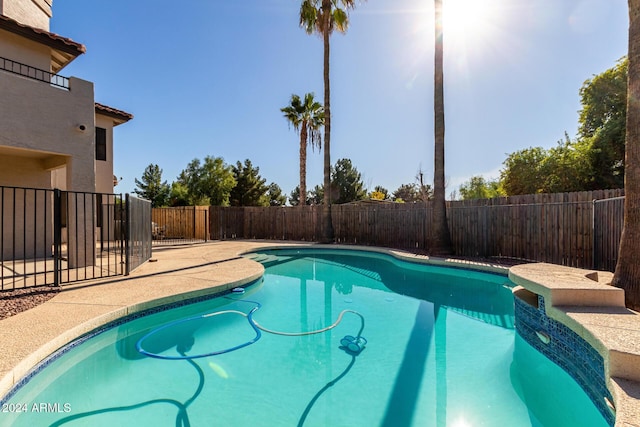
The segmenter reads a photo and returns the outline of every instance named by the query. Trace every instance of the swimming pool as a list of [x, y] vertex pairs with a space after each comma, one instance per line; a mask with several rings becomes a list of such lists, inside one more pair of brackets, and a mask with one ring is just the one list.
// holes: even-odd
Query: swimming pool
[[[68, 348], [1, 404], [9, 410], [0, 417], [0, 425], [93, 425], [139, 425], [398, 426], [603, 426], [607, 424], [574, 380], [514, 334], [511, 285], [504, 276], [459, 269], [427, 266], [399, 261], [385, 255], [348, 251], [288, 251], [267, 251], [252, 256], [266, 265], [264, 280], [247, 287], [245, 294], [231, 294], [131, 319]], [[335, 327], [319, 335], [285, 336], [256, 331], [246, 317], [250, 315], [260, 325], [271, 330], [291, 332], [319, 330], [333, 324], [343, 310], [349, 310]], [[351, 312], [362, 314], [366, 344], [360, 352], [345, 351], [342, 340], [346, 336], [356, 337], [363, 324], [361, 318]], [[164, 357], [195, 356], [244, 346], [239, 349], [208, 357], [169, 360], [142, 355], [135, 346]]]

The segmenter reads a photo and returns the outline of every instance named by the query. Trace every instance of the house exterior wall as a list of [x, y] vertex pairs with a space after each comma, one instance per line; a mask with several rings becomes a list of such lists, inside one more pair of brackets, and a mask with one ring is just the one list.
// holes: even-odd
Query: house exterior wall
[[99, 160], [95, 160], [96, 178], [96, 192], [101, 193], [113, 193], [113, 173], [114, 163], [113, 158], [114, 154], [113, 147], [113, 119], [96, 113], [95, 122], [95, 126], [106, 129], [107, 154], [106, 161]]
[[[93, 265], [95, 261], [96, 237], [101, 233], [96, 228], [96, 199], [92, 192], [113, 193], [113, 127], [130, 119], [129, 114], [95, 103], [93, 83], [73, 77], [56, 81], [65, 83], [64, 88], [52, 86], [47, 73], [73, 59], [68, 57], [59, 58], [60, 52], [44, 38], [41, 43], [5, 30], [0, 30], [0, 56], [7, 59], [0, 71], [0, 186], [6, 186], [0, 196], [0, 210], [3, 215], [0, 237], [3, 257], [49, 257], [51, 246], [51, 215], [47, 215], [47, 220], [28, 222], [33, 216], [24, 214], [33, 210], [51, 211], [52, 207], [37, 200], [45, 194], [52, 198], [53, 192], [41, 190], [16, 190], [8, 187], [22, 187], [66, 190], [66, 208], [70, 213], [66, 219], [66, 229], [75, 231], [66, 236], [69, 267], [74, 268]], [[0, 0], [0, 14], [7, 16], [24, 25], [48, 31], [53, 0]], [[96, 161], [95, 125], [106, 130], [106, 160]], [[26, 65], [18, 70], [44, 82], [8, 71], [9, 67], [15, 72], [15, 63]], [[35, 237], [46, 233], [46, 240], [41, 246]], [[105, 110], [113, 116], [99, 114], [98, 109]], [[20, 239], [6, 237], [8, 230]], [[77, 54], [84, 52], [84, 47], [79, 44]], [[22, 196], [22, 204], [15, 201]], [[6, 239], [12, 243], [4, 245]]]
[[58, 168], [51, 171], [51, 183], [50, 188], [65, 191], [67, 190], [66, 183], [66, 168], [64, 167], [62, 168]]
[[[50, 154], [50, 160], [41, 160], [43, 170], [49, 171], [61, 166], [66, 167], [67, 190], [95, 192], [95, 158], [94, 123], [95, 119], [93, 83], [76, 78], [70, 78], [68, 91], [53, 87], [45, 83], [0, 71], [0, 91], [2, 98], [0, 105], [0, 145], [24, 150]], [[13, 176], [0, 169], [0, 184], [22, 178], [21, 175]], [[81, 125], [85, 126], [84, 132], [77, 129]], [[48, 172], [49, 182], [47, 186], [51, 185], [51, 176]], [[60, 164], [60, 158], [64, 158], [64, 163]]]
[[41, 188], [49, 188], [51, 171], [43, 170], [41, 159], [16, 156], [0, 155], [0, 185], [18, 187]]
[[[21, 188], [3, 187], [0, 196], [0, 202], [2, 215], [0, 225], [2, 232], [0, 236], [0, 244], [2, 260], [45, 258], [49, 258], [52, 254], [53, 232], [53, 192], [49, 190], [38, 190]], [[15, 270], [20, 274], [20, 269]]]
[[17, 62], [46, 71], [50, 71], [51, 67], [51, 48], [24, 38], [4, 30], [0, 30], [0, 56], [11, 60]]
[[24, 24], [49, 31], [50, 25], [49, 25], [52, 14], [52, 6], [53, 0], [0, 0], [0, 13], [17, 21]]
[[[0, 92], [2, 96], [0, 104], [0, 148], [3, 152], [0, 170], [0, 185], [27, 186], [37, 188], [50, 188], [57, 180], [64, 179], [64, 188], [73, 191], [95, 192], [94, 96], [92, 83], [76, 78], [69, 78], [69, 90], [60, 89], [39, 81], [0, 71]], [[82, 206], [78, 217], [69, 218], [68, 228], [76, 230], [82, 226], [82, 242], [74, 238], [68, 240], [69, 266], [74, 268], [93, 264], [95, 257], [95, 230], [90, 226], [93, 222], [84, 217], [85, 212], [94, 212]], [[10, 250], [12, 255], [3, 252], [3, 256], [22, 256], [26, 258], [49, 256], [41, 251], [44, 246], [32, 244], [33, 240], [29, 237], [23, 246], [4, 245], [4, 252]], [[5, 221], [14, 218], [12, 222], [16, 235], [21, 236], [25, 230], [32, 234], [34, 227], [21, 228], [19, 216], [6, 214]], [[30, 199], [27, 199], [23, 209], [32, 209]], [[11, 208], [11, 204], [3, 204], [3, 210]], [[85, 125], [85, 131], [79, 130], [79, 125]], [[78, 209], [75, 202], [69, 209]]]

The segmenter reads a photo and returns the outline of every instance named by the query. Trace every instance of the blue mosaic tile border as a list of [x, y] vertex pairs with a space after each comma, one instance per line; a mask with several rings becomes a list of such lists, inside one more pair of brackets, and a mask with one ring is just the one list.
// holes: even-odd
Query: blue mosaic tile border
[[[101, 326], [94, 330], [83, 335], [52, 353], [40, 362], [15, 384], [11, 388], [0, 400], [0, 407], [7, 402], [26, 384], [36, 375], [56, 360], [71, 350], [88, 340], [108, 330], [119, 326], [130, 321], [153, 314], [172, 309], [213, 299], [231, 293], [230, 289], [225, 291], [191, 298], [155, 307], [131, 314], [120, 318]], [[248, 287], [262, 280], [262, 278], [242, 286], [243, 287]]]
[[[613, 403], [613, 399], [606, 385], [603, 357], [587, 342], [564, 324], [550, 318], [546, 315], [544, 298], [538, 294], [538, 308], [534, 307], [515, 296], [515, 311], [516, 331], [531, 345], [571, 375], [588, 395], [610, 426], [614, 427], [615, 417], [606, 405], [605, 396]], [[548, 344], [543, 343], [535, 332], [541, 332], [549, 336], [550, 340]]]

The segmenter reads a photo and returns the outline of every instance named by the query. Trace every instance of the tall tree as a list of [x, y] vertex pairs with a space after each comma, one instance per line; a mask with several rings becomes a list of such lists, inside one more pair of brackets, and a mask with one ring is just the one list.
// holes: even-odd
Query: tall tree
[[239, 161], [232, 168], [233, 175], [237, 184], [231, 189], [229, 200], [231, 206], [269, 206], [269, 199], [267, 195], [269, 187], [266, 183], [266, 179], [262, 178], [259, 173], [259, 167], [254, 167], [249, 159], [246, 159], [243, 164]]
[[505, 168], [500, 172], [500, 183], [507, 195], [516, 195], [533, 194], [541, 192], [540, 185], [544, 181], [548, 171], [545, 168], [545, 161], [548, 155], [546, 151], [541, 147], [532, 147], [511, 153], [503, 163]]
[[585, 146], [589, 156], [588, 163], [591, 167], [589, 182], [589, 189], [622, 188], [624, 181], [625, 129], [627, 93], [627, 74], [628, 62], [627, 58], [621, 58], [615, 66], [587, 80], [580, 89], [581, 107], [579, 121], [579, 143]]
[[586, 80], [580, 89], [581, 109], [579, 113], [579, 126], [577, 138], [572, 141], [566, 132], [563, 140], [558, 141], [557, 145], [547, 150], [539, 147], [522, 150], [510, 154], [505, 161], [500, 180], [503, 189], [507, 195], [583, 191], [622, 188], [624, 183], [624, 170], [628, 58], [623, 57], [611, 68]]
[[324, 132], [324, 163], [323, 167], [325, 192], [324, 197], [324, 204], [322, 210], [322, 240], [329, 243], [335, 239], [331, 217], [331, 171], [330, 148], [331, 117], [330, 108], [330, 36], [335, 29], [343, 33], [347, 31], [349, 23], [348, 11], [355, 8], [355, 0], [303, 0], [300, 11], [300, 24], [308, 34], [317, 33], [323, 37], [323, 69], [324, 91], [324, 111], [325, 115]]
[[169, 205], [173, 207], [180, 206], [190, 206], [189, 189], [182, 183], [178, 180], [179, 181], [174, 181], [171, 185], [169, 200]]
[[306, 93], [303, 102], [298, 95], [293, 94], [289, 105], [281, 109], [285, 117], [298, 133], [300, 137], [299, 156], [299, 168], [300, 174], [299, 195], [299, 199], [306, 200], [306, 173], [307, 145], [311, 146], [312, 150], [316, 147], [321, 148], [322, 142], [322, 138], [320, 130], [324, 123], [324, 110], [321, 104], [315, 101], [313, 93]]
[[[300, 187], [296, 186], [291, 192], [288, 199], [290, 205], [293, 206], [299, 206], [300, 204]], [[309, 195], [307, 195], [307, 199], [304, 204], [309, 204], [307, 203]]]
[[204, 205], [208, 204], [216, 206], [229, 206], [230, 193], [232, 189], [236, 184], [231, 167], [227, 165], [221, 157], [206, 156], [202, 164], [199, 159], [195, 159], [189, 163], [179, 176], [177, 182], [186, 188], [188, 192], [189, 205]]
[[434, 66], [434, 132], [435, 136], [434, 171], [433, 218], [432, 224], [433, 234], [430, 251], [433, 255], [446, 255], [452, 253], [451, 239], [446, 216], [445, 185], [445, 132], [443, 66], [443, 39], [442, 0], [434, 0], [435, 10], [435, 43]]
[[499, 182], [496, 180], [491, 180], [487, 181], [484, 177], [479, 175], [477, 176], [472, 176], [469, 180], [464, 182], [459, 188], [460, 194], [463, 200], [478, 199], [483, 199], [497, 197], [501, 195], [499, 187]]
[[267, 192], [267, 197], [269, 202], [269, 206], [284, 206], [287, 200], [286, 196], [282, 192], [281, 186], [273, 182], [269, 184]]
[[[335, 165], [331, 167], [331, 204], [342, 204], [365, 199], [367, 194], [361, 174], [353, 165], [350, 159], [343, 158], [337, 161]], [[306, 203], [313, 205], [324, 204], [326, 192], [324, 185], [316, 185], [313, 189], [308, 192]], [[293, 205], [298, 205], [300, 201], [299, 196], [299, 190], [298, 187], [291, 193], [290, 203]]]
[[[565, 132], [565, 141], [559, 140], [556, 146], [547, 150], [547, 156], [544, 160], [542, 169], [546, 172], [540, 184], [540, 192], [547, 193], [572, 192], [593, 189], [592, 184], [593, 184], [589, 159], [590, 152], [585, 144], [571, 141]], [[608, 185], [599, 189], [618, 188], [622, 185], [610, 187]]]
[[[320, 205], [324, 203], [324, 186], [319, 185], [315, 185], [313, 189], [308, 192], [307, 204], [316, 205]], [[332, 197], [335, 197], [330, 201], [334, 204], [335, 200], [336, 191], [332, 191]]]
[[626, 306], [640, 312], [640, 264], [638, 260], [640, 253], [640, 0], [629, 0], [629, 27], [627, 101], [626, 134], [625, 167], [625, 192], [624, 223], [617, 264], [613, 279], [613, 285], [625, 289]]
[[392, 193], [393, 200], [398, 202], [403, 201], [401, 202], [412, 203], [421, 200], [419, 192], [416, 183], [411, 183], [409, 184], [403, 184], [397, 189]]
[[337, 190], [337, 194], [334, 198], [336, 204], [341, 204], [355, 201], [362, 200], [366, 197], [366, 191], [361, 177], [361, 173], [353, 166], [351, 160], [345, 158], [337, 161], [332, 171], [332, 193]]
[[594, 186], [593, 176], [595, 171], [590, 160], [594, 154], [588, 144], [583, 140], [571, 141], [566, 133], [565, 140], [560, 140], [555, 147], [546, 150], [541, 147], [528, 148], [511, 153], [503, 163], [504, 167], [500, 172], [500, 189], [504, 191], [505, 195], [514, 195], [584, 191], [610, 188], [608, 187]]
[[162, 182], [162, 171], [157, 164], [150, 164], [145, 169], [141, 178], [141, 180], [135, 179], [136, 189], [134, 189], [134, 193], [150, 201], [153, 208], [154, 207], [161, 207], [167, 204], [170, 192], [170, 188], [166, 181]]

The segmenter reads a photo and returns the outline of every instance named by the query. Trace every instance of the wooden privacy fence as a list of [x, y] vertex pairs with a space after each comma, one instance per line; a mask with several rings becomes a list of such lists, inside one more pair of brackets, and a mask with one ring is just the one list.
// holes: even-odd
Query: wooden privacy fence
[[[386, 246], [400, 248], [425, 250], [429, 230], [427, 224], [431, 209], [422, 204], [372, 203], [371, 205], [355, 204], [332, 205], [332, 218], [336, 241], [341, 243]], [[210, 207], [211, 228], [211, 238], [215, 240], [236, 238], [308, 241], [317, 241], [321, 235], [321, 205], [312, 206], [278, 207], [224, 207], [214, 206]]]
[[[539, 261], [583, 268], [593, 268], [595, 263], [594, 252], [594, 200], [608, 199], [623, 194], [622, 190], [600, 190], [602, 191], [532, 195], [492, 199], [452, 202], [449, 207], [449, 223], [454, 247], [457, 255], [470, 256], [499, 256]], [[623, 219], [621, 215], [615, 218], [611, 217], [612, 224], [603, 224], [603, 232], [612, 236], [610, 243], [615, 244], [615, 229], [607, 230], [619, 222], [620, 227]]]
[[[622, 223], [622, 203], [617, 208], [604, 200], [618, 198], [623, 195], [623, 190], [602, 190], [589, 192], [546, 194], [448, 202], [448, 220], [455, 254], [461, 256], [518, 258], [584, 268], [614, 269]], [[336, 241], [341, 243], [382, 246], [428, 253], [431, 236], [432, 209], [429, 204], [419, 203], [407, 204], [367, 202], [332, 206], [332, 217]], [[321, 234], [320, 225], [321, 206], [292, 207], [210, 207], [211, 239], [226, 239], [239, 238], [317, 241]]]
[[431, 231], [430, 227], [432, 211], [431, 207], [422, 203], [411, 204], [393, 203], [367, 203], [365, 204], [348, 204], [332, 206], [332, 217], [336, 241], [341, 243], [380, 246], [404, 249], [422, 252], [428, 250]]
[[155, 243], [173, 243], [176, 241], [206, 241], [209, 237], [209, 206], [185, 206], [183, 207], [152, 208], [152, 232]]
[[624, 196], [598, 200], [594, 200], [593, 206], [594, 218], [593, 236], [594, 246], [593, 250], [594, 256], [594, 269], [611, 271], [615, 270], [618, 257], [618, 250], [623, 227], [624, 205]]
[[320, 236], [320, 219], [321, 206], [271, 207], [230, 207], [210, 206], [210, 221], [211, 239], [218, 240], [239, 238], [308, 241], [316, 241]]

